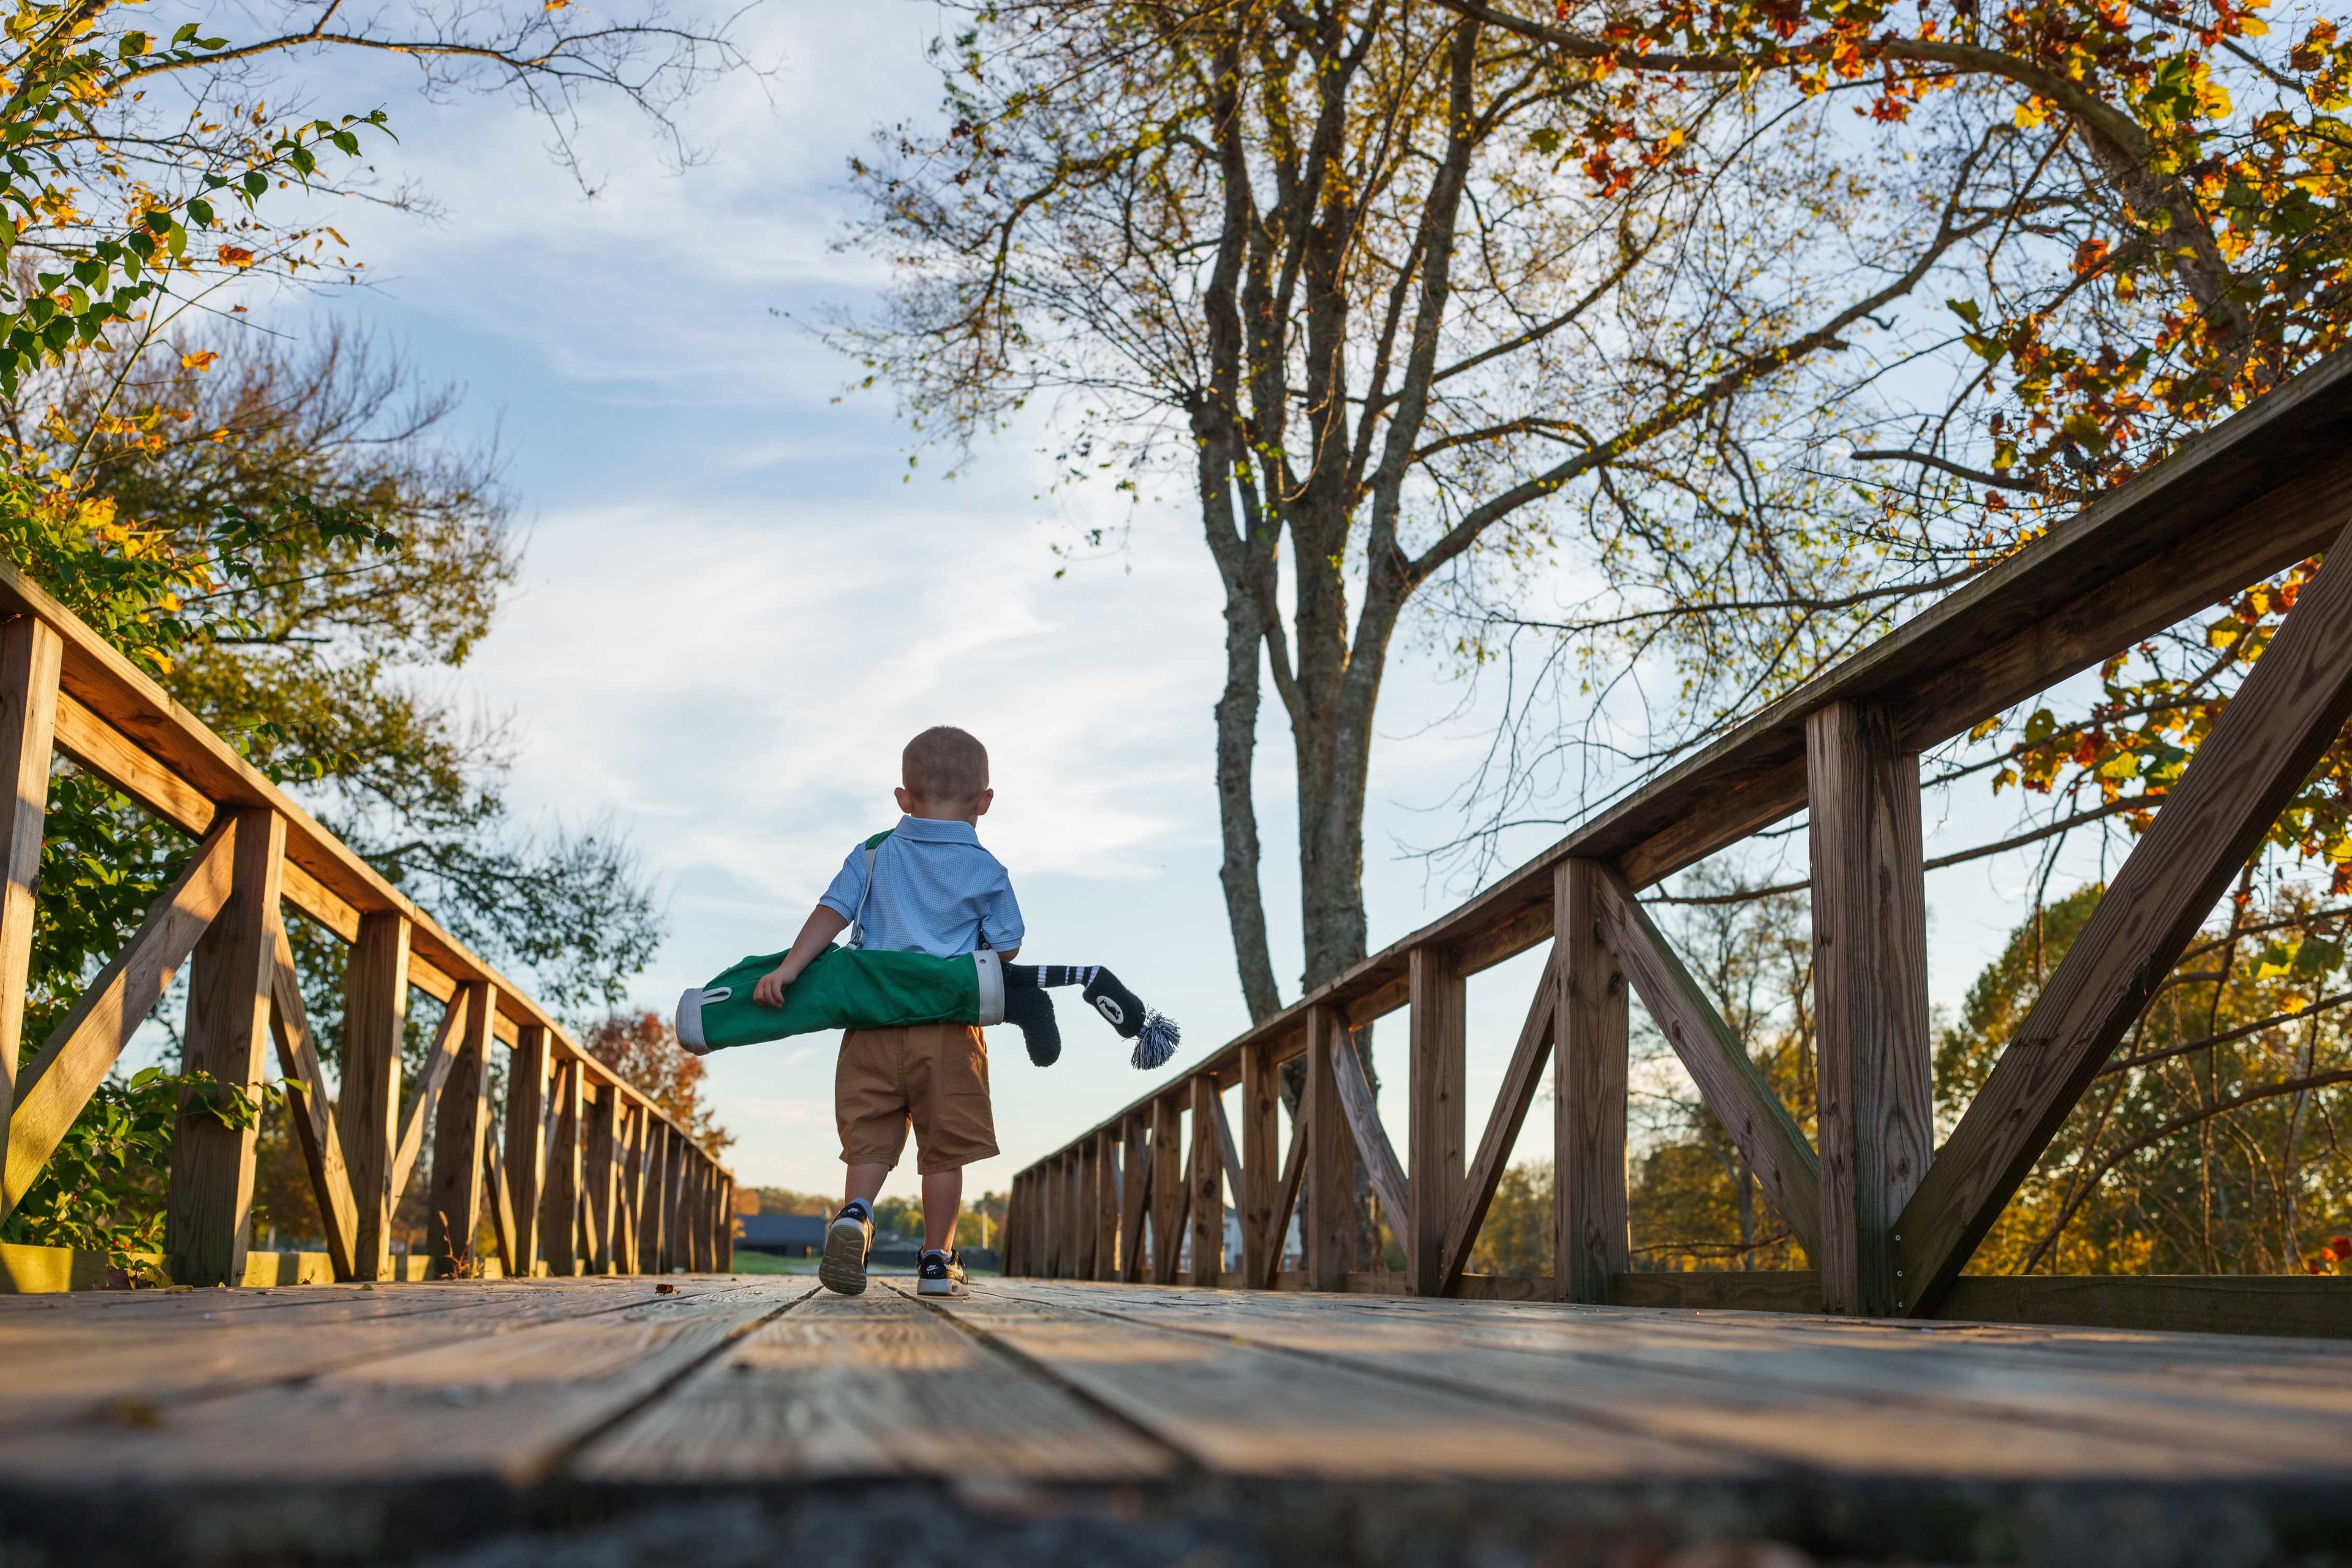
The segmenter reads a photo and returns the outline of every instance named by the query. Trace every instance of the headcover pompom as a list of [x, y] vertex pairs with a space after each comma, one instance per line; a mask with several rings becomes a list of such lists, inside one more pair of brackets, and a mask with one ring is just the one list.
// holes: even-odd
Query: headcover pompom
[[1147, 1012], [1142, 1027], [1137, 1037], [1131, 1058], [1132, 1066], [1140, 1070], [1154, 1069], [1165, 1065], [1173, 1056], [1181, 1042], [1181, 1030], [1176, 1022], [1155, 1011]]

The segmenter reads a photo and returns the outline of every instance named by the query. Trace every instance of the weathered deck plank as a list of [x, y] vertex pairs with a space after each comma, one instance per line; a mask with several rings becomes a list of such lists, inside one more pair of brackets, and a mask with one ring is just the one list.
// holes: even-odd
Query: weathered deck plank
[[[434, 1476], [470, 1477], [514, 1484], [535, 1481], [575, 1443], [629, 1411], [732, 1338], [807, 1295], [811, 1281], [702, 1282], [702, 1289], [659, 1297], [643, 1285], [644, 1299], [615, 1310], [572, 1315], [501, 1333], [467, 1334], [437, 1342], [438, 1316], [411, 1320], [422, 1331], [417, 1348], [374, 1355], [289, 1385], [252, 1389], [124, 1415], [104, 1405], [83, 1421], [0, 1433], [0, 1472], [18, 1483], [44, 1480], [71, 1484], [134, 1479], [145, 1485], [267, 1478], [280, 1485], [335, 1481], [383, 1482]], [[181, 1342], [197, 1337], [183, 1319]]]
[[823, 1293], [751, 1332], [665, 1397], [590, 1447], [573, 1467], [576, 1474], [608, 1480], [707, 1481], [866, 1475], [1015, 1477], [1030, 1480], [1104, 1481], [1165, 1476], [1175, 1465], [1173, 1454], [1095, 1412], [1062, 1388], [882, 1283], [856, 1299]]
[[1034, 1300], [1015, 1286], [989, 1285], [950, 1309], [961, 1320], [1121, 1414], [1211, 1470], [1230, 1475], [1363, 1479], [1579, 1481], [1714, 1478], [1761, 1473], [1758, 1467], [1705, 1448], [1656, 1438], [1580, 1414], [1566, 1418], [1505, 1407], [1476, 1391], [1398, 1384], [1371, 1373], [1247, 1343], [1118, 1319], [1063, 1302]]
[[[439, 1343], [506, 1333], [541, 1323], [614, 1311], [656, 1299], [655, 1281], [614, 1279], [610, 1282], [361, 1289], [299, 1289], [274, 1292], [199, 1291], [90, 1298], [107, 1303], [80, 1310], [81, 1299], [47, 1298], [50, 1306], [0, 1315], [0, 1430], [23, 1430], [36, 1423], [79, 1418], [94, 1411], [156, 1411], [194, 1399], [280, 1384], [385, 1355], [406, 1354]], [[711, 1282], [697, 1281], [680, 1294], [704, 1295]]]
[[[1538, 1408], [1617, 1422], [1657, 1438], [1705, 1443], [1765, 1461], [1855, 1474], [1969, 1479], [2248, 1479], [2352, 1472], [2352, 1396], [2322, 1382], [2262, 1379], [2242, 1387], [2233, 1363], [2152, 1369], [2140, 1359], [2154, 1336], [2072, 1335], [2072, 1355], [2051, 1357], [2046, 1339], [1973, 1341], [1965, 1329], [1907, 1330], [1896, 1323], [1777, 1320], [1745, 1314], [1672, 1316], [1608, 1309], [1162, 1290], [1012, 1280], [998, 1289], [1037, 1302], [1285, 1350], [1421, 1385], [1433, 1382], [1516, 1408]], [[2331, 1370], [2352, 1371], [2348, 1351]]]

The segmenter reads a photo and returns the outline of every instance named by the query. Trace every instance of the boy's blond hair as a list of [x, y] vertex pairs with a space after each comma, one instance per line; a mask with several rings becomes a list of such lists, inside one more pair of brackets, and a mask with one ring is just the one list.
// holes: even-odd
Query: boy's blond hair
[[969, 802], [989, 787], [989, 764], [985, 746], [966, 731], [950, 726], [935, 726], [922, 731], [906, 745], [902, 756], [902, 784], [916, 798], [936, 802]]

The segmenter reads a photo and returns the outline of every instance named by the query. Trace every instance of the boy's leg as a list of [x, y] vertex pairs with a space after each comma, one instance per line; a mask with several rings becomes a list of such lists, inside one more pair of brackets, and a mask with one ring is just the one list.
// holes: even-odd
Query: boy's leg
[[921, 1176], [921, 1196], [926, 1250], [951, 1250], [961, 1204], [962, 1169], [959, 1167]]
[[865, 1202], [870, 1209], [892, 1167], [882, 1163], [860, 1163], [846, 1165], [845, 1202]]
[[836, 1068], [835, 1109], [845, 1173], [845, 1202], [828, 1226], [818, 1273], [821, 1282], [835, 1292], [855, 1296], [866, 1288], [866, 1262], [873, 1237], [871, 1204], [902, 1149], [908, 1126], [902, 1066], [904, 1030], [853, 1030], [845, 1035]]

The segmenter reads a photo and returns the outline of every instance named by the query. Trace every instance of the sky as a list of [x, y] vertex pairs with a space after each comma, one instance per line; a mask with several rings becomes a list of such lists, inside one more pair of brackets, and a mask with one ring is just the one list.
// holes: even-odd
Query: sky
[[[493, 634], [455, 679], [468, 700], [513, 719], [523, 739], [509, 794], [527, 821], [608, 822], [627, 833], [666, 892], [670, 937], [634, 998], [667, 1014], [681, 988], [789, 940], [853, 842], [891, 824], [898, 748], [927, 724], [960, 723], [990, 745], [998, 799], [982, 837], [1012, 870], [1037, 962], [1103, 963], [1184, 1026], [1187, 1055], [1213, 1048], [1244, 1025], [1218, 888], [1211, 716], [1222, 679], [1220, 595], [1196, 522], [1175, 498], [1146, 501], [1120, 550], [1071, 563], [1055, 552], [1082, 528], [1130, 521], [1110, 489], [1053, 490], [1039, 424], [984, 443], [953, 479], [935, 453], [917, 462], [887, 395], [844, 393], [855, 372], [804, 325], [828, 309], [869, 305], [884, 279], [873, 258], [840, 245], [849, 205], [844, 165], [877, 124], [929, 115], [938, 89], [923, 53], [937, 14], [908, 0], [843, 6], [772, 0], [737, 24], [763, 72], [719, 80], [683, 110], [685, 132], [708, 155], [683, 173], [665, 166], [646, 122], [620, 101], [588, 102], [579, 142], [593, 194], [548, 154], [546, 128], [499, 95], [425, 101], [398, 64], [326, 56], [299, 67], [309, 109], [389, 111], [398, 140], [371, 153], [378, 179], [421, 194], [429, 216], [343, 203], [331, 216], [368, 267], [365, 286], [254, 300], [257, 322], [296, 337], [355, 323], [466, 393], [460, 427], [501, 447], [528, 545], [521, 580]], [[1393, 660], [1375, 752], [1365, 883], [1375, 950], [1469, 892], [1399, 848], [1445, 836], [1445, 801], [1475, 761], [1488, 717], [1416, 643]], [[740, 1182], [830, 1192], [840, 1179], [830, 1108], [832, 1038], [813, 1037], [712, 1057], [709, 1084]], [[968, 1191], [988, 1190], [1147, 1089], [1108, 1029], [1065, 1003], [1063, 1061], [1037, 1070], [1007, 1029], [992, 1043], [1000, 1157], [970, 1172]], [[1950, 1004], [2016, 918], [2022, 870], [1995, 862], [1930, 880], [1935, 996]], [[1257, 781], [1278, 972], [1295, 997], [1298, 958], [1287, 742], [1269, 697]], [[1491, 1100], [1541, 958], [1530, 953], [1472, 983], [1471, 1104]], [[2000, 835], [2008, 811], [1972, 797], [1930, 812], [1929, 852]], [[1405, 1146], [1400, 1069], [1382, 1094], [1394, 1142]], [[1538, 828], [1509, 843], [1514, 863], [1556, 835]], [[886, 1191], [912, 1192], [911, 1157]], [[1540, 1155], [1540, 1112], [1521, 1149]]]

